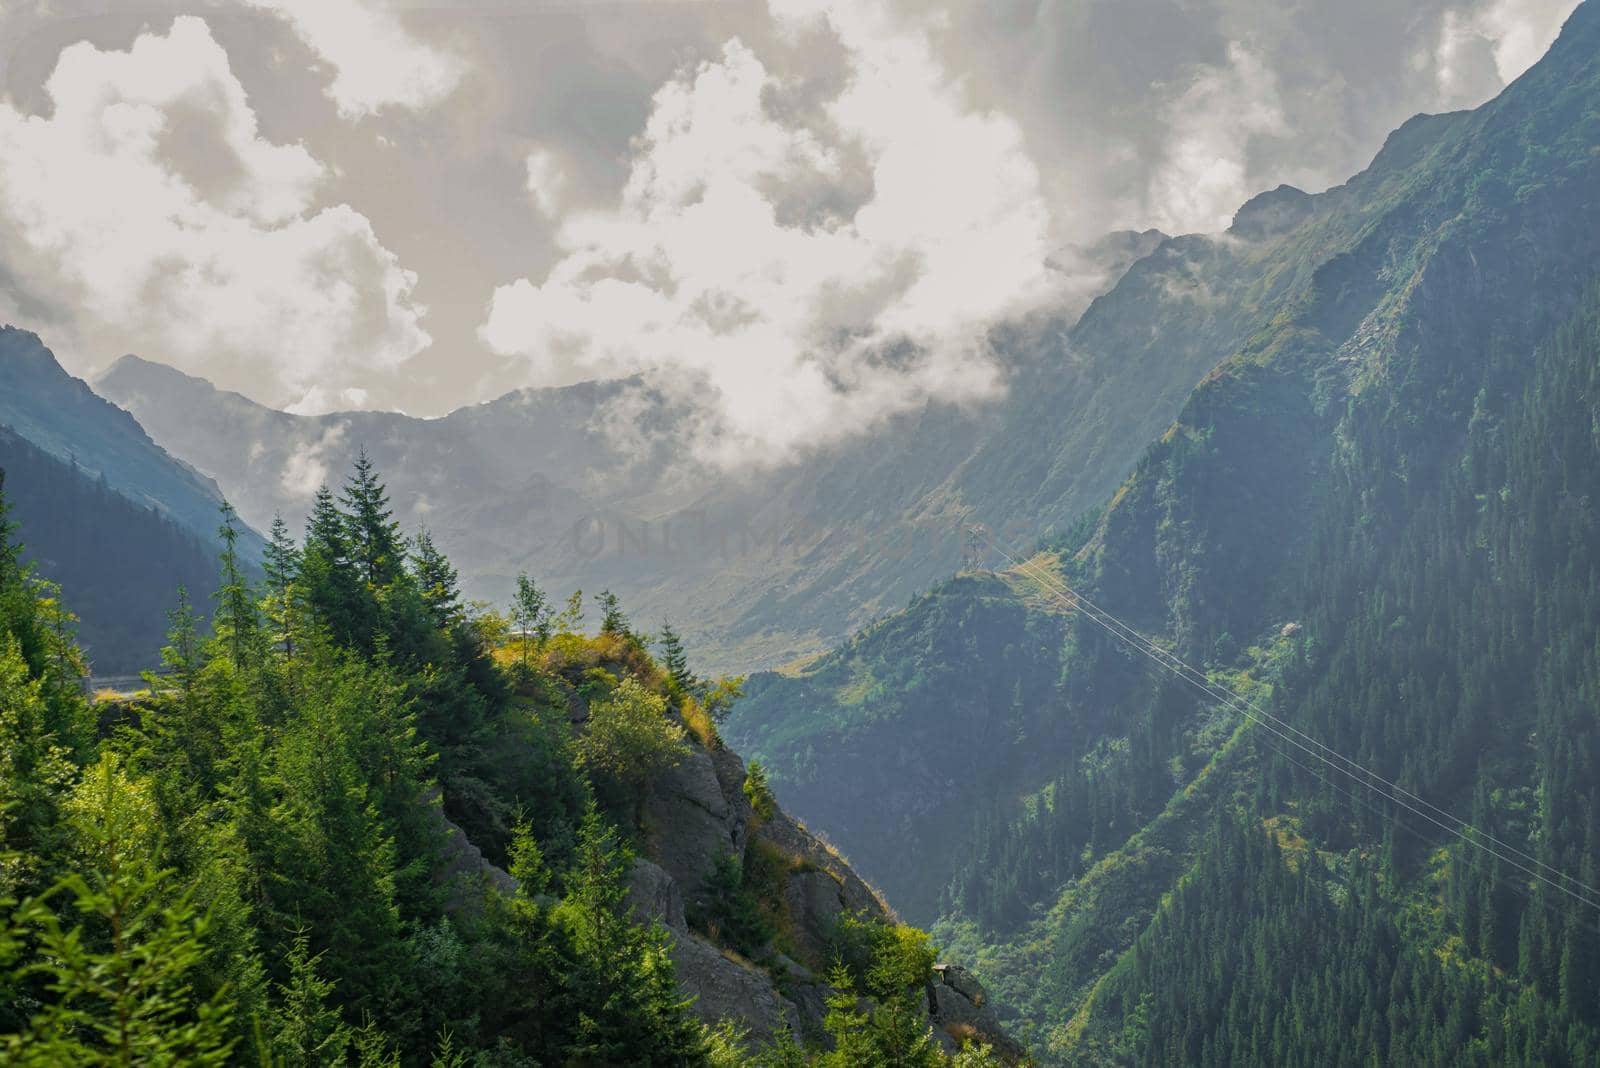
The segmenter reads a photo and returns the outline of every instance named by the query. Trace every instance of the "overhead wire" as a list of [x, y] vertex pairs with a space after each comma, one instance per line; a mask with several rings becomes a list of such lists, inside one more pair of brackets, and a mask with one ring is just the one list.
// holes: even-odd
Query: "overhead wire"
[[1041, 567], [1018, 558], [990, 539], [987, 545], [1020, 572], [1113, 637], [1164, 668], [1212, 700], [1234, 710], [1266, 732], [1406, 811], [1532, 878], [1600, 913], [1600, 890], [1511, 845], [1421, 797], [1343, 754], [1228, 688], [1212, 682], [1208, 676], [1149, 639]]

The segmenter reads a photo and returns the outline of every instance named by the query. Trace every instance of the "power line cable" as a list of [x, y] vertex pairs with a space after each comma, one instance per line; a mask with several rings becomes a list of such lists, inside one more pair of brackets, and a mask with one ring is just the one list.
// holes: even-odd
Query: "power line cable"
[[[1017, 569], [1035, 580], [1068, 608], [1077, 608], [1081, 614], [1116, 639], [1159, 664], [1213, 700], [1218, 701], [1275, 736], [1396, 805], [1508, 865], [1600, 912], [1600, 890], [1506, 843], [1349, 758], [1257, 705], [1248, 703], [1236, 692], [1213, 683], [1203, 673], [1159, 646], [1039, 566], [1018, 559], [990, 539], [989, 546]], [[1432, 813], [1439, 813], [1459, 826], [1443, 822]], [[1534, 869], [1516, 860], [1516, 856], [1532, 862]], [[1552, 873], [1554, 879], [1536, 869]]]

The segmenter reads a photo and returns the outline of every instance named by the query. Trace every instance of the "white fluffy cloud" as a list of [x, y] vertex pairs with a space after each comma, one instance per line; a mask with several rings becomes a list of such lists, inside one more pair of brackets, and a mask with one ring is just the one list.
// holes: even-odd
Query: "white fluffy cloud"
[[1256, 191], [1249, 153], [1257, 138], [1285, 136], [1289, 131], [1282, 108], [1276, 76], [1260, 55], [1245, 43], [1235, 42], [1229, 46], [1226, 65], [1200, 67], [1193, 81], [1166, 107], [1164, 115], [1169, 133], [1164, 154], [1151, 177], [1149, 201], [1156, 213], [1153, 225], [1170, 232], [1224, 230], [1238, 207]]
[[418, 40], [401, 24], [395, 13], [366, 0], [248, 0], [253, 6], [277, 12], [287, 20], [304, 43], [322, 57], [335, 71], [327, 92], [344, 118], [362, 118], [390, 106], [417, 110], [427, 108], [449, 95], [460, 81], [465, 68], [459, 57]]
[[526, 181], [527, 189], [535, 207], [543, 215], [551, 219], [558, 218], [568, 184], [566, 171], [557, 154], [545, 147], [539, 147], [530, 152], [526, 159]]
[[391, 371], [429, 342], [410, 294], [415, 279], [378, 240], [367, 218], [345, 205], [314, 209], [313, 197], [326, 171], [301, 145], [272, 144], [259, 134], [256, 117], [223, 51], [200, 18], [176, 18], [168, 34], [141, 34], [128, 51], [102, 51], [85, 42], [64, 49], [46, 87], [52, 111], [35, 117], [0, 102], [0, 243], [9, 269], [76, 307], [80, 332], [117, 338], [120, 350], [138, 349], [274, 403], [289, 404], [316, 388], [326, 395], [359, 384], [373, 371]]
[[739, 40], [658, 90], [616, 209], [569, 218], [558, 236], [564, 255], [541, 282], [523, 279], [497, 289], [480, 336], [499, 353], [523, 356], [533, 385], [642, 372], [660, 389], [697, 401], [703, 418], [693, 445], [702, 458], [725, 463], [775, 459], [858, 430], [886, 414], [928, 402], [993, 395], [1002, 376], [984, 345], [988, 326], [1051, 298], [1056, 281], [1047, 265], [1049, 220], [1036, 171], [1013, 121], [972, 107], [919, 32], [894, 24], [877, 3], [771, 0], [772, 14], [794, 35], [826, 31], [842, 46], [846, 69], [842, 85], [807, 103], [802, 85], [778, 74]]
[[1502, 81], [1508, 83], [1521, 75], [1547, 51], [1567, 18], [1577, 6], [1579, 0], [1491, 0], [1476, 19], [1480, 31], [1491, 42], [1497, 70]]

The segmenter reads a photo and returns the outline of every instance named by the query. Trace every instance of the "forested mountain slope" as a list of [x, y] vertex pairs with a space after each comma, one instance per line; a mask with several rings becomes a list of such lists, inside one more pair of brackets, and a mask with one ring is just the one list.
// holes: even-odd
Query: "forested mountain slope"
[[[86, 383], [67, 374], [37, 335], [8, 326], [0, 326], [0, 424], [56, 459], [75, 464], [94, 478], [103, 478], [115, 491], [139, 504], [154, 507], [208, 541], [215, 530], [217, 506], [223, 496], [216, 484], [159, 447], [131, 415], [94, 392]], [[261, 544], [257, 535], [248, 530], [242, 532], [248, 546], [257, 551]]]
[[216, 553], [199, 536], [153, 505], [138, 504], [114, 490], [103, 476], [96, 479], [74, 464], [56, 459], [6, 428], [0, 426], [0, 475], [26, 558], [36, 564], [40, 575], [74, 591], [72, 605], [79, 618], [77, 631], [94, 674], [130, 674], [157, 664], [167, 628], [167, 613], [176, 606], [179, 586], [200, 603], [207, 603], [216, 586]]
[[[1199, 387], [1085, 536], [1055, 543], [1042, 562], [1124, 621], [1316, 738], [1555, 869], [1595, 886], [1600, 799], [1594, 790], [1594, 666], [1600, 535], [1593, 522], [1600, 248], [1600, 5], [1580, 5], [1549, 56], [1481, 110], [1408, 122], [1363, 175], [1316, 198], [1276, 193], [1277, 247], [1294, 252], [1224, 300], [1261, 303], [1264, 320]], [[1024, 1013], [1037, 1049], [1062, 1063], [1241, 1064], [1585, 1064], [1595, 1057], [1600, 978], [1590, 957], [1597, 911], [1404, 813], [1175, 680], [1015, 572], [962, 578], [795, 676], [758, 679], [731, 733], [770, 765], [780, 797], [837, 839], [869, 877], [950, 876], [941, 926]], [[921, 790], [891, 789], [870, 821], [851, 823], [873, 755], [895, 767], [929, 767]], [[976, 740], [1003, 747], [962, 776], [945, 755]], [[906, 826], [937, 827], [941, 850], [902, 848]]]

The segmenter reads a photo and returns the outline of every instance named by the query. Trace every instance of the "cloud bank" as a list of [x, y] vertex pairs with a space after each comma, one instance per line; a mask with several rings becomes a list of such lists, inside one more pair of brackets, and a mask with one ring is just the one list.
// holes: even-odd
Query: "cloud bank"
[[346, 204], [317, 208], [313, 200], [327, 170], [299, 144], [277, 144], [263, 138], [245, 92], [204, 20], [179, 16], [166, 34], [143, 32], [127, 51], [103, 51], [84, 41], [64, 49], [44, 89], [52, 106], [49, 115], [29, 115], [0, 102], [0, 239], [10, 271], [73, 309], [80, 329], [116, 336], [123, 351], [139, 350], [226, 383], [248, 382], [261, 399], [279, 405], [335, 394], [393, 370], [430, 342], [411, 292], [415, 279], [379, 241], [368, 219]]
[[993, 396], [1002, 378], [983, 340], [990, 324], [1039, 306], [1053, 294], [1048, 211], [1017, 125], [999, 113], [975, 109], [920, 32], [899, 25], [874, 3], [772, 0], [772, 15], [795, 42], [822, 35], [838, 54], [833, 85], [781, 75], [739, 39], [659, 89], [633, 153], [628, 179], [616, 208], [569, 218], [558, 232], [563, 255], [541, 282], [523, 278], [497, 289], [480, 335], [495, 351], [524, 359], [530, 385], [641, 373], [667, 395], [694, 400], [701, 417], [690, 445], [699, 458], [725, 464], [789, 458], [800, 450], [854, 433], [890, 413], [928, 402]]
[[343, 118], [360, 119], [389, 106], [419, 111], [436, 105], [453, 91], [464, 73], [464, 62], [447, 51], [429, 45], [408, 33], [394, 13], [365, 0], [247, 0], [252, 6], [276, 12], [288, 21], [300, 39], [331, 66], [335, 74], [326, 91]]

